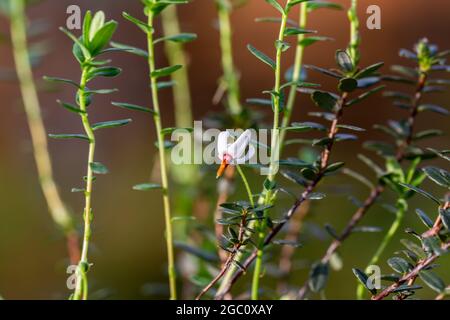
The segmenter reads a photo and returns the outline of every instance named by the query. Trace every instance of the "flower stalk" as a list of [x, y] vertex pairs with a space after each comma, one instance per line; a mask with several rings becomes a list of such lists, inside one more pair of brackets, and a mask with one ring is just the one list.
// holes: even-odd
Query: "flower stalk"
[[[155, 64], [155, 55], [153, 33], [148, 31], [147, 35], [148, 63], [150, 72], [151, 92], [154, 112], [153, 117], [157, 135], [157, 140], [159, 152], [160, 169], [163, 197], [164, 215], [166, 231], [166, 242], [168, 262], [168, 270], [170, 294], [170, 300], [176, 300], [177, 296], [176, 287], [176, 275], [174, 251], [171, 212], [169, 193], [169, 185], [167, 167], [165, 155], [165, 150], [164, 137], [161, 119], [157, 82], [157, 76], [153, 73], [156, 69]], [[148, 27], [153, 31], [154, 19], [154, 13], [150, 10], [148, 13]]]

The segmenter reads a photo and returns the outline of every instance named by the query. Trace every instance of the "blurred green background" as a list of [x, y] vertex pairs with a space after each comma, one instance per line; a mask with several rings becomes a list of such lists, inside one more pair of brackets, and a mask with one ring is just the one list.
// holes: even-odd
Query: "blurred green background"
[[[95, 121], [132, 117], [134, 122], [128, 127], [98, 133], [97, 159], [108, 166], [111, 172], [95, 182], [93, 247], [90, 258], [94, 265], [90, 274], [92, 298], [137, 299], [162, 297], [166, 283], [165, 252], [161, 198], [158, 192], [144, 194], [130, 190], [132, 185], [148, 180], [153, 163], [154, 147], [154, 130], [150, 118], [111, 107], [110, 100], [131, 102], [143, 105], [150, 103], [145, 60], [115, 53], [111, 57], [124, 71], [120, 78], [98, 82], [98, 87], [116, 87], [121, 91], [111, 97], [98, 97], [93, 104], [92, 116]], [[63, 238], [50, 219], [37, 179], [28, 130], [17, 84], [13, 81], [0, 81], [0, 294], [8, 299], [33, 299], [66, 298], [70, 292], [66, 287], [66, 252]], [[399, 48], [409, 48], [421, 37], [425, 36], [445, 50], [448, 43], [450, 1], [361, 0], [359, 13], [362, 20], [362, 66], [383, 60], [388, 65], [405, 62], [397, 56]], [[198, 33], [198, 40], [187, 45], [195, 119], [200, 120], [208, 111], [221, 111], [222, 106], [211, 103], [221, 72], [215, 5], [212, 0], [193, 0], [192, 4], [178, 7], [183, 31]], [[235, 60], [240, 73], [243, 99], [256, 96], [273, 85], [270, 68], [263, 68], [246, 49], [248, 42], [267, 53], [273, 52], [273, 44], [277, 31], [277, 25], [254, 23], [255, 17], [275, 15], [273, 9], [262, 0], [250, 0], [248, 4], [236, 10], [233, 16]], [[70, 41], [56, 28], [65, 24], [67, 7], [74, 1], [48, 0], [30, 8], [28, 17], [49, 22], [51, 31], [46, 34], [51, 51], [35, 71], [36, 80], [48, 75], [77, 79], [80, 73], [71, 54]], [[70, 193], [70, 188], [81, 186], [87, 147], [81, 142], [49, 141], [56, 174], [63, 197], [81, 222], [82, 199], [79, 194]], [[364, 172], [368, 170], [356, 160], [356, 154], [363, 151], [360, 146], [361, 141], [382, 136], [370, 129], [373, 124], [405, 115], [378, 96], [348, 112], [344, 122], [369, 129], [358, 142], [339, 144], [332, 160], [343, 160], [354, 169]], [[326, 292], [328, 299], [354, 299], [356, 283], [350, 267], [364, 267], [380, 240], [381, 234], [354, 234], [340, 251], [345, 265], [341, 271], [332, 273]], [[362, 199], [368, 191], [346, 177], [334, 177], [320, 189], [332, 192], [326, 201], [314, 203], [307, 223], [321, 225], [331, 223], [340, 231], [355, 209], [347, 199], [350, 192]], [[333, 37], [335, 41], [316, 45], [307, 50], [305, 63], [332, 68], [335, 50], [346, 46], [348, 39], [348, 22], [344, 11], [319, 10], [311, 15], [309, 28], [318, 30], [321, 35]], [[121, 23], [114, 40], [144, 47], [145, 39], [135, 27], [121, 18], [121, 12], [126, 11], [141, 17], [140, 1], [75, 1], [83, 9], [104, 10], [108, 16]], [[58, 107], [54, 99], [71, 100], [74, 92], [65, 86], [58, 92], [42, 93], [40, 97], [47, 129], [49, 133], [76, 132], [81, 129], [79, 119]], [[331, 239], [318, 240], [309, 237], [304, 248], [298, 250], [295, 258], [301, 262], [313, 261], [322, 255]], [[382, 30], [369, 31], [365, 27], [366, 7], [377, 3], [382, 9]], [[377, 205], [361, 224], [386, 227], [392, 222], [393, 216]], [[420, 207], [435, 216], [433, 204], [414, 197], [404, 227], [422, 228], [412, 209]], [[446, 119], [427, 114], [420, 117], [418, 129], [437, 128], [449, 131]], [[315, 109], [307, 96], [302, 96], [298, 101], [294, 120], [305, 121], [306, 113]], [[166, 127], [173, 123], [173, 107], [169, 90], [162, 97], [163, 117]], [[0, 64], [2, 68], [13, 68], [9, 44], [6, 40], [0, 47]], [[307, 269], [299, 268], [292, 273], [291, 285], [302, 285], [307, 276]], [[449, 283], [450, 257], [444, 257], [437, 272]], [[449, 145], [448, 136], [432, 140], [428, 146], [444, 149]], [[435, 103], [448, 106], [450, 93], [427, 97]], [[406, 235], [400, 234], [387, 250], [389, 254], [401, 248], [398, 240]], [[214, 191], [214, 177], [211, 169], [203, 181]], [[289, 206], [289, 199], [278, 203], [274, 213], [280, 213]], [[286, 69], [293, 63], [293, 49], [284, 58]], [[7, 20], [0, 19], [0, 31], [5, 34], [9, 33]], [[325, 83], [323, 76], [312, 74], [309, 81]], [[423, 297], [434, 297], [432, 290], [424, 289], [419, 295]], [[148, 287], [163, 289], [158, 295], [150, 294]], [[166, 64], [162, 49], [158, 56], [161, 66]], [[261, 187], [259, 179], [252, 184], [255, 191]], [[351, 1], [337, 1], [347, 8]], [[384, 263], [383, 271], [390, 272]], [[297, 10], [291, 15], [296, 20]], [[385, 200], [394, 199], [387, 194]]]

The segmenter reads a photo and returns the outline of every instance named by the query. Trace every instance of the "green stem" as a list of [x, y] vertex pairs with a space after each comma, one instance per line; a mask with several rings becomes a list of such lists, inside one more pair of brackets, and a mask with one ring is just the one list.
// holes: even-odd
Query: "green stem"
[[[380, 245], [371, 259], [366, 269], [367, 273], [369, 266], [374, 265], [378, 263], [386, 248], [389, 244], [397, 232], [403, 221], [406, 212], [408, 207], [406, 200], [403, 198], [397, 199], [397, 207], [396, 218], [389, 229], [387, 233], [384, 237]], [[364, 297], [365, 287], [360, 283], [358, 283], [357, 292], [357, 299], [361, 301]]]
[[[304, 54], [304, 46], [300, 44], [303, 39], [307, 36], [304, 34], [299, 34], [297, 40], [297, 44], [295, 56], [295, 60], [293, 70], [293, 75], [292, 80], [295, 84], [291, 86], [289, 93], [283, 118], [281, 128], [284, 128], [289, 126], [297, 95], [297, 84], [300, 80]], [[299, 27], [302, 29], [306, 29], [307, 25], [308, 12], [307, 7], [307, 2], [302, 3], [300, 8]], [[286, 134], [286, 130], [282, 130], [280, 134], [280, 154], [283, 147], [283, 143], [285, 139]]]
[[[278, 159], [280, 147], [280, 132], [279, 128], [280, 118], [280, 96], [276, 94], [273, 98], [274, 108], [274, 113], [272, 134], [271, 141], [271, 156], [269, 170], [268, 180], [272, 182], [274, 181], [276, 175], [275, 171]], [[263, 243], [265, 238], [266, 218], [262, 221], [257, 223], [256, 230], [258, 230], [258, 249], [252, 283], [252, 300], [258, 300], [259, 284], [261, 276], [261, 270], [263, 255]], [[275, 84], [273, 89], [275, 93], [280, 93], [281, 79], [281, 59], [283, 51], [281, 47], [278, 47], [276, 51], [275, 72]], [[283, 14], [282, 16], [278, 39], [279, 42], [283, 42], [288, 18], [287, 14]], [[272, 199], [273, 192], [270, 190], [265, 190], [260, 198], [257, 202], [264, 204], [269, 204]], [[290, 0], [287, 0], [286, 7], [290, 4]], [[265, 211], [264, 216], [266, 217], [267, 213]]]
[[250, 186], [246, 177], [242, 169], [239, 165], [236, 165], [237, 170], [244, 184], [246, 191], [248, 195], [249, 201], [252, 207], [256, 206], [255, 205], [253, 198], [253, 195]]
[[[11, 37], [16, 70], [19, 79], [22, 97], [32, 140], [34, 157], [41, 187], [53, 221], [64, 231], [70, 244], [70, 237], [76, 237], [76, 232], [72, 217], [61, 198], [59, 191], [54, 180], [51, 160], [48, 149], [47, 135], [41, 113], [38, 95], [34, 81], [27, 42], [25, 6], [24, 0], [16, 0], [10, 1], [11, 27]], [[76, 263], [79, 259], [79, 255], [77, 246], [68, 246], [71, 260]], [[73, 252], [70, 251], [74, 248]]]
[[349, 54], [355, 66], [358, 66], [360, 59], [360, 52], [359, 48], [361, 41], [359, 30], [360, 25], [357, 13], [357, 8], [358, 0], [352, 0], [351, 7], [348, 12], [348, 17], [350, 21], [350, 35], [351, 37], [349, 47]]
[[224, 81], [227, 89], [227, 105], [232, 116], [238, 116], [242, 111], [242, 106], [240, 102], [240, 93], [238, 76], [234, 65], [232, 43], [232, 32], [230, 20], [230, 13], [231, 9], [222, 4], [218, 3], [218, 12], [220, 35], [220, 40], [222, 63]]
[[74, 296], [74, 300], [87, 299], [88, 281], [86, 273], [89, 269], [88, 252], [91, 234], [91, 225], [93, 217], [91, 202], [92, 200], [92, 195], [94, 176], [92, 165], [94, 161], [95, 150], [96, 142], [94, 132], [88, 118], [86, 99], [86, 89], [89, 67], [83, 66], [80, 84], [80, 88], [78, 92], [78, 97], [80, 108], [82, 112], [81, 117], [82, 123], [86, 134], [89, 139], [89, 147], [87, 165], [86, 186], [84, 194], [85, 194], [85, 204], [83, 217], [84, 221], [84, 230], [81, 256], [77, 271], [78, 275]]
[[[150, 72], [151, 89], [153, 106], [155, 113], [153, 117], [156, 129], [159, 153], [160, 167], [162, 187], [164, 212], [166, 232], [166, 241], [168, 260], [168, 270], [170, 293], [170, 300], [176, 300], [177, 296], [176, 287], [176, 276], [174, 252], [172, 226], [169, 193], [169, 187], [164, 145], [164, 136], [162, 132], [162, 126], [160, 114], [160, 110], [157, 83], [157, 78], [151, 74], [156, 70], [155, 65], [155, 56], [153, 39], [153, 35], [150, 31], [147, 35], [148, 52], [149, 56], [148, 61]], [[148, 26], [153, 29], [154, 17], [153, 12], [148, 12]]]

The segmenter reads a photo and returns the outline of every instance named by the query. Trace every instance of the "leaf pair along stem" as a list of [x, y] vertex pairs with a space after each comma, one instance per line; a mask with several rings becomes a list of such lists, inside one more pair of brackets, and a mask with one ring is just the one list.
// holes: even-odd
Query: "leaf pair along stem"
[[13, 53], [16, 66], [16, 71], [20, 82], [20, 86], [33, 146], [33, 151], [41, 188], [43, 193], [52, 218], [55, 223], [64, 233], [66, 238], [69, 257], [72, 264], [76, 264], [79, 260], [80, 256], [80, 251], [78, 247], [79, 237], [72, 217], [66, 205], [63, 201], [54, 179], [51, 159], [49, 154], [47, 136], [43, 120], [38, 96], [36, 86], [34, 82], [27, 40], [27, 25], [24, 0], [10, 1], [11, 37], [13, 49]]

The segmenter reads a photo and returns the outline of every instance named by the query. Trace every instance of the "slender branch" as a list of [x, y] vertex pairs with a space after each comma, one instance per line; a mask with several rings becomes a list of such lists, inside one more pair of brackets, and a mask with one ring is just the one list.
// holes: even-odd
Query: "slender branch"
[[[352, 234], [353, 230], [365, 216], [383, 193], [386, 190], [383, 184], [380, 183], [372, 189], [368, 197], [364, 200], [363, 205], [355, 212], [339, 237], [332, 242], [321, 259], [322, 264], [328, 263], [333, 255], [341, 246], [346, 239]], [[411, 143], [419, 107], [422, 97], [427, 78], [427, 74], [423, 73], [419, 78], [417, 85], [412, 109], [408, 118], [409, 133], [408, 137], [398, 150], [397, 155], [397, 162], [403, 162], [407, 149]], [[298, 293], [298, 299], [304, 299], [309, 291], [308, 283], [306, 281]]]
[[[432, 264], [440, 255], [434, 254], [420, 261], [415, 267], [415, 268], [405, 275], [399, 280], [388, 287], [378, 294], [372, 297], [372, 300], [382, 300], [390, 294], [396, 289], [400, 286], [405, 283], [412, 284], [422, 270], [424, 270]], [[441, 248], [445, 251], [450, 248], [450, 242], [446, 242], [448, 243], [443, 244]]]
[[[301, 43], [305, 38], [307, 34], [299, 34], [297, 38], [297, 43], [295, 55], [295, 60], [293, 70], [293, 74], [292, 78], [293, 84], [290, 89], [285, 109], [281, 127], [282, 128], [288, 127], [290, 123], [297, 95], [298, 83], [300, 81], [303, 62], [304, 52], [305, 47]], [[307, 2], [305, 2], [300, 5], [299, 24], [300, 29], [306, 29], [308, 17]], [[280, 149], [283, 148], [283, 144], [287, 131], [283, 129], [280, 134]]]
[[78, 91], [80, 110], [82, 111], [81, 118], [84, 129], [89, 141], [89, 147], [87, 163], [86, 186], [84, 194], [85, 196], [85, 204], [83, 216], [84, 224], [84, 230], [81, 256], [77, 270], [77, 281], [74, 296], [74, 300], [87, 299], [88, 282], [86, 273], [89, 269], [88, 252], [91, 234], [91, 224], [93, 217], [91, 202], [94, 176], [93, 173], [92, 165], [94, 161], [95, 147], [96, 145], [95, 136], [88, 117], [86, 101], [86, 89], [89, 67], [83, 66], [80, 84], [80, 88]]
[[31, 136], [35, 161], [39, 178], [40, 185], [52, 218], [56, 225], [64, 231], [66, 237], [68, 253], [72, 264], [76, 264], [80, 258], [80, 252], [78, 246], [79, 239], [74, 223], [73, 219], [67, 207], [62, 200], [58, 189], [54, 180], [51, 160], [48, 149], [47, 135], [42, 117], [38, 95], [34, 81], [27, 42], [25, 6], [24, 0], [10, 1], [11, 11], [11, 37], [13, 48], [13, 53], [16, 66], [16, 70], [20, 83], [21, 92]]
[[[283, 51], [280, 45], [278, 46], [276, 51], [275, 70], [275, 80], [274, 89], [275, 95], [272, 97], [273, 101], [274, 111], [273, 126], [271, 140], [272, 149], [271, 153], [269, 169], [268, 181], [274, 181], [276, 174], [275, 168], [279, 156], [280, 146], [280, 112], [281, 108], [280, 101], [281, 71], [281, 59]], [[265, 218], [263, 221], [258, 221], [256, 227], [258, 234], [258, 252], [256, 258], [257, 260], [255, 266], [252, 283], [252, 300], [258, 300], [259, 282], [261, 275], [261, 271], [263, 255], [263, 243], [265, 235], [264, 231], [267, 227]], [[285, 12], [282, 17], [277, 41], [281, 43], [284, 39], [288, 16]], [[264, 190], [258, 202], [265, 205], [270, 203], [273, 194], [272, 190]], [[290, 5], [291, 0], [286, 0], [286, 7]], [[267, 216], [267, 212], [264, 212], [264, 216]]]
[[226, 273], [231, 267], [234, 260], [239, 253], [243, 245], [244, 237], [246, 234], [245, 229], [247, 222], [247, 212], [243, 213], [241, 221], [239, 225], [238, 242], [235, 244], [226, 261], [223, 265], [220, 272], [218, 274], [199, 294], [196, 298], [196, 300], [200, 300], [202, 296], [208, 292]]
[[[157, 77], [152, 74], [156, 70], [155, 63], [155, 55], [153, 39], [153, 32], [147, 32], [147, 42], [149, 58], [148, 59], [153, 107], [155, 111], [153, 118], [156, 129], [157, 138], [159, 153], [159, 157], [163, 198], [164, 213], [166, 232], [166, 243], [168, 259], [168, 270], [170, 293], [170, 299], [175, 300], [177, 296], [176, 287], [176, 276], [174, 252], [173, 238], [169, 192], [169, 186], [166, 161], [165, 157], [164, 138], [160, 114], [160, 109], [157, 84]], [[154, 17], [154, 13], [150, 11], [148, 14], [148, 26], [153, 29]]]
[[[223, 179], [219, 180], [218, 185], [218, 193], [219, 193], [216, 204], [214, 216], [214, 221], [218, 221], [218, 220], [223, 218], [223, 213], [220, 207], [221, 204], [227, 202], [232, 189], [233, 189], [235, 166], [229, 166], [225, 172]], [[215, 223], [215, 233], [218, 245], [220, 242], [220, 240], [223, 234], [223, 228], [224, 230], [223, 224]], [[223, 266], [226, 262], [228, 254], [217, 245], [220, 259]]]

